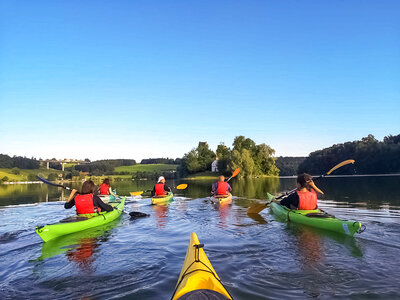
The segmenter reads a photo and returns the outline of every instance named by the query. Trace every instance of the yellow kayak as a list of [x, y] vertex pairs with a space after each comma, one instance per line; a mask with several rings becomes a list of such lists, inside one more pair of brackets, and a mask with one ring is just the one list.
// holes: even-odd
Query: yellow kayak
[[217, 300], [224, 299], [232, 299], [231, 296], [222, 284], [206, 255], [203, 249], [204, 245], [199, 242], [196, 233], [192, 232], [184, 263], [172, 298], [173, 300], [178, 299], [182, 300], [187, 299], [213, 299]]
[[168, 193], [168, 194], [161, 196], [156, 196], [152, 197], [152, 204], [155, 205], [164, 205], [172, 201], [173, 201], [173, 193]]
[[211, 197], [211, 201], [215, 204], [231, 204], [232, 202], [232, 194], [230, 193], [227, 194], [229, 195], [223, 195], [213, 196]]

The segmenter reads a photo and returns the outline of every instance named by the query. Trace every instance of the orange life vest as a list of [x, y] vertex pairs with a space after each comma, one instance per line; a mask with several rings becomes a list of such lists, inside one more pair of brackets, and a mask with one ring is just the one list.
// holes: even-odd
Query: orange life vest
[[219, 195], [224, 195], [228, 194], [228, 183], [226, 182], [218, 182], [218, 186], [217, 193]]
[[164, 189], [164, 183], [159, 183], [155, 184], [155, 195], [158, 196], [166, 195], [167, 194]]
[[109, 185], [108, 185], [104, 183], [100, 185], [100, 194], [103, 195], [107, 195], [111, 194], [109, 192]]
[[102, 210], [98, 207], [93, 206], [93, 194], [80, 194], [75, 197], [75, 203], [77, 214], [90, 214], [98, 212]]
[[316, 192], [312, 189], [311, 191], [307, 191], [303, 192], [297, 191], [297, 193], [299, 197], [299, 203], [298, 210], [313, 210], [317, 208], [317, 196]]

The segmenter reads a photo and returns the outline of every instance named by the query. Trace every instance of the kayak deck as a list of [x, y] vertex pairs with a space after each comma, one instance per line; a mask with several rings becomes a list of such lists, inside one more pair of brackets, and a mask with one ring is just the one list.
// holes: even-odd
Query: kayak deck
[[[363, 226], [360, 222], [343, 220], [339, 219], [332, 215], [328, 214], [320, 209], [312, 210], [293, 210], [286, 207], [278, 204], [274, 202], [271, 202], [270, 206], [273, 213], [278, 217], [288, 222], [292, 222], [302, 224], [309, 226], [323, 229], [337, 232], [351, 236], [353, 236], [356, 232], [361, 233], [363, 230]], [[270, 200], [274, 200], [274, 196], [269, 194], [268, 196]]]
[[124, 208], [125, 202], [126, 197], [123, 197], [120, 202], [112, 203], [110, 202], [109, 204], [117, 208], [110, 212], [104, 212], [97, 215], [91, 217], [87, 217], [77, 216], [77, 217], [75, 222], [72, 218], [72, 222], [61, 222], [54, 224], [42, 226], [37, 226], [34, 231], [46, 242], [57, 237], [81, 231], [101, 225], [108, 223], [118, 218], [121, 214]]
[[232, 202], [232, 194], [230, 193], [227, 194], [229, 195], [219, 196], [221, 197], [216, 196], [212, 196], [211, 199], [211, 201], [215, 204], [231, 204]]
[[178, 299], [232, 299], [232, 298], [221, 282], [218, 276], [207, 257], [203, 249], [204, 245], [199, 242], [196, 233], [192, 232], [183, 266], [172, 298], [173, 300]]
[[167, 195], [152, 197], [152, 205], [159, 205], [166, 204], [172, 201], [173, 201], [173, 193], [168, 193]]

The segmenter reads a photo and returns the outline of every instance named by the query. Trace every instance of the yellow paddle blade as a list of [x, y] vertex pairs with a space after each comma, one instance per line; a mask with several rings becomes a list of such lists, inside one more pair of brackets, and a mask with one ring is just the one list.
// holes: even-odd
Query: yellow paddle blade
[[136, 192], [130, 192], [130, 195], [133, 196], [137, 196], [143, 194], [143, 191], [138, 191]]
[[177, 186], [176, 189], [183, 190], [181, 189], [186, 189], [188, 185], [186, 184], [181, 184]]
[[237, 176], [240, 171], [240, 168], [239, 168], [235, 169], [235, 170], [232, 175], [231, 178], [235, 177], [236, 176]]
[[265, 203], [263, 204], [259, 203], [255, 203], [250, 206], [247, 211], [247, 214], [257, 214], [263, 210], [264, 209], [268, 207], [269, 203]]
[[340, 163], [335, 166], [325, 174], [330, 175], [332, 172], [341, 167], [348, 164], [354, 164], [355, 160], [351, 159], [344, 161]]

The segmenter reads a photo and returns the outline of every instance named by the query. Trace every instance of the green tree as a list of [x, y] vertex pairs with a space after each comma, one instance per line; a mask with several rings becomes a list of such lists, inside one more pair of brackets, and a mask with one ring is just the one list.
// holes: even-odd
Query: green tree
[[204, 171], [210, 170], [211, 165], [215, 158], [215, 153], [211, 150], [210, 150], [207, 142], [199, 142], [198, 147], [192, 150], [185, 154], [181, 162], [179, 169], [180, 174], [183, 175], [187, 173], [191, 174]]
[[255, 173], [258, 174], [262, 174], [271, 176], [275, 176], [279, 175], [279, 170], [276, 166], [275, 161], [276, 163], [276, 159], [274, 156], [275, 152], [276, 151], [264, 143], [255, 146], [253, 152], [253, 158], [255, 165]]
[[254, 161], [249, 150], [245, 149], [241, 149], [240, 151], [236, 150], [232, 150], [232, 156], [230, 164], [231, 169], [233, 170], [237, 168], [241, 168], [241, 172], [239, 174], [240, 177], [250, 177], [254, 175], [256, 170]]
[[19, 168], [15, 167], [11, 169], [11, 173], [15, 175], [19, 175], [21, 172], [21, 170]]
[[28, 178], [27, 176], [28, 181], [37, 181], [38, 180], [36, 176], [33, 174], [28, 174]]
[[231, 158], [231, 151], [228, 147], [221, 143], [222, 144], [219, 144], [216, 151], [216, 155], [218, 159], [218, 169], [220, 173], [224, 174], [228, 173], [229, 169], [229, 162]]
[[10, 179], [6, 176], [5, 176], [0, 180], [3, 182], [5, 182], [9, 180]]

